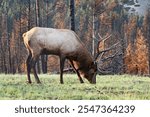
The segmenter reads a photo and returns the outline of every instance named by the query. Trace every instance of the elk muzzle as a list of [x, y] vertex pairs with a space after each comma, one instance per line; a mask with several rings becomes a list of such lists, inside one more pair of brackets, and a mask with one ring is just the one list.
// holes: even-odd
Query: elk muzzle
[[96, 84], [96, 74], [98, 73], [94, 73], [91, 84]]

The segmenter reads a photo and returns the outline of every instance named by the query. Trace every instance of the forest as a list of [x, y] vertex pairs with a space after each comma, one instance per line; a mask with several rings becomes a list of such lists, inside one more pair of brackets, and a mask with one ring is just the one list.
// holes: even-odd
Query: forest
[[[135, 5], [134, 0], [0, 0], [0, 73], [10, 74], [21, 73], [26, 73], [26, 65], [27, 51], [23, 43], [22, 34], [27, 31], [36, 26], [43, 27], [47, 27], [63, 29], [71, 29], [75, 31], [87, 48], [94, 58], [98, 54], [97, 60], [98, 62], [99, 74], [125, 74], [146, 75], [150, 75], [150, 8], [147, 8], [146, 12], [141, 15], [135, 13], [133, 8], [123, 7], [130, 4], [140, 8], [140, 4]], [[59, 61], [57, 56], [48, 55], [50, 56], [42, 55], [37, 63], [37, 69], [38, 73], [59, 73]], [[66, 70], [70, 68], [70, 65], [66, 61]], [[133, 12], [129, 13], [130, 8]]]

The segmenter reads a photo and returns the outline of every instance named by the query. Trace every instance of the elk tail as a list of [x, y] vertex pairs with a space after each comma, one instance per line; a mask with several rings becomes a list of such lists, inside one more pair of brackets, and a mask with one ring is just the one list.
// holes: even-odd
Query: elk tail
[[26, 33], [25, 33], [22, 35], [23, 39], [26, 35]]

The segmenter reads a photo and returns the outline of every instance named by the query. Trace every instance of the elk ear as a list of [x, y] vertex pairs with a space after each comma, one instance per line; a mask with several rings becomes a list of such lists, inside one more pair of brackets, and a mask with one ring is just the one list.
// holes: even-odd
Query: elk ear
[[95, 71], [97, 71], [97, 61], [95, 61], [93, 62]]
[[90, 67], [90, 69], [95, 67], [96, 65], [97, 67], [97, 62], [95, 61], [93, 61], [90, 66], [89, 69]]

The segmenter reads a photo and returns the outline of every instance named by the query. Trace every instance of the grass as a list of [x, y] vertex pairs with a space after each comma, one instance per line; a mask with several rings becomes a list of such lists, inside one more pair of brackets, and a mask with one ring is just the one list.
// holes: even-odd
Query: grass
[[7, 75], [1, 74], [0, 77], [0, 99], [3, 100], [7, 100], [5, 99], [12, 100], [20, 99], [27, 100], [121, 100], [145, 100], [150, 99], [150, 78], [146, 77], [142, 77], [126, 75], [115, 75], [97, 76], [97, 84], [95, 85], [89, 84], [88, 81], [84, 80], [85, 82], [84, 84], [80, 84], [78, 79], [76, 75], [64, 75], [64, 84], [63, 85], [59, 83], [59, 75], [39, 75], [42, 84], [36, 84], [34, 81], [34, 77], [32, 76], [33, 83], [31, 85], [26, 83], [26, 75]]

